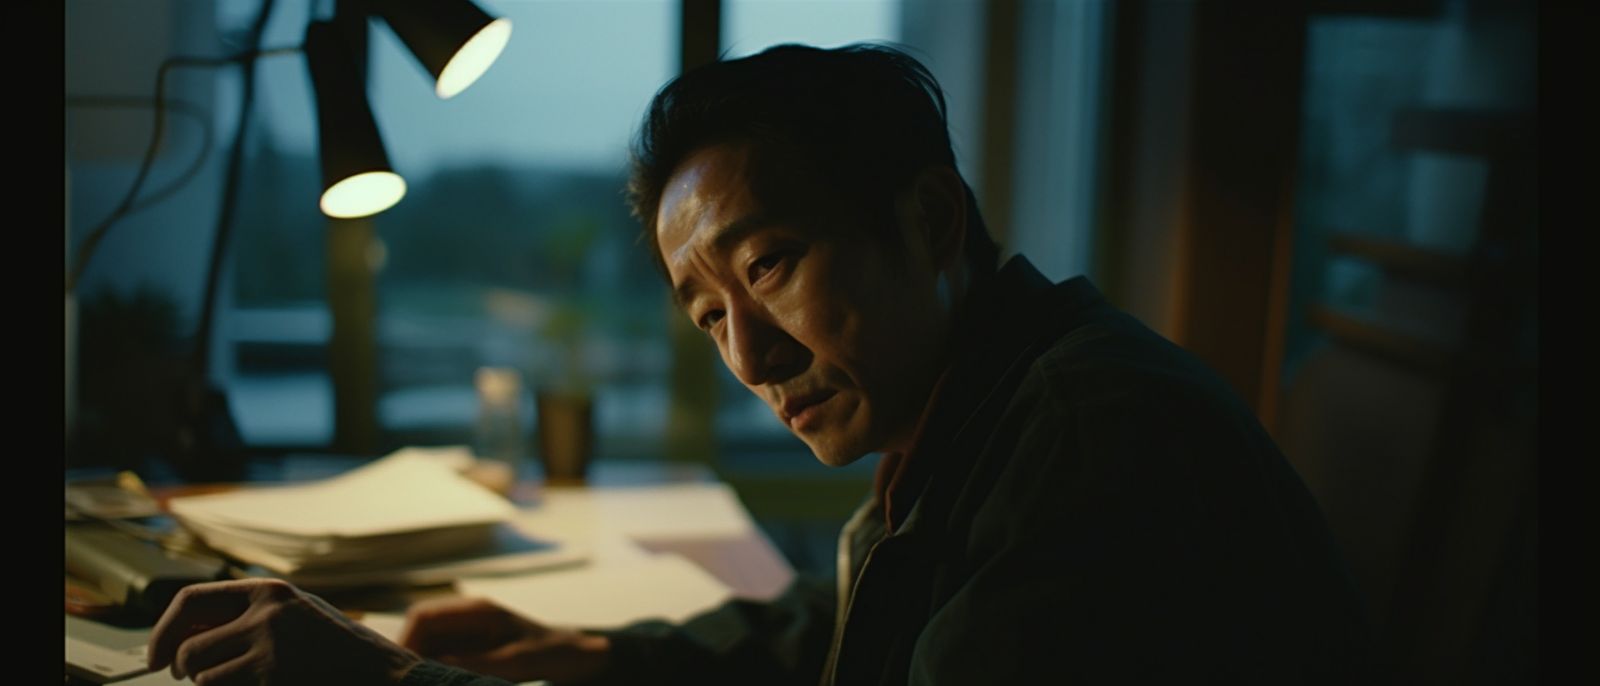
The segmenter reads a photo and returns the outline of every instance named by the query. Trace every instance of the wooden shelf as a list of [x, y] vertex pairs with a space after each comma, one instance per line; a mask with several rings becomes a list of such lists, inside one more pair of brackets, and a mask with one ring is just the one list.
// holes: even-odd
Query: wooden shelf
[[1436, 379], [1442, 380], [1449, 379], [1460, 356], [1455, 350], [1418, 337], [1394, 332], [1361, 318], [1326, 305], [1314, 305], [1308, 311], [1309, 322], [1343, 345], [1390, 361]]
[[1333, 232], [1328, 240], [1328, 249], [1336, 253], [1365, 259], [1378, 265], [1391, 276], [1452, 288], [1465, 288], [1469, 279], [1469, 264], [1466, 258], [1426, 249], [1400, 242], [1373, 238], [1349, 232]]

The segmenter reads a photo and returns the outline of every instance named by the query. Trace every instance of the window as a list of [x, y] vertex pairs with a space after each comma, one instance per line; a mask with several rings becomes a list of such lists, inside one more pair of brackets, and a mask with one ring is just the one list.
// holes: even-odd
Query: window
[[[467, 443], [479, 407], [472, 380], [479, 366], [512, 367], [525, 378], [525, 418], [531, 420], [533, 388], [580, 378], [596, 386], [598, 455], [651, 458], [661, 455], [669, 401], [669, 300], [622, 201], [628, 144], [653, 93], [676, 73], [680, 39], [677, 0], [480, 0], [487, 10], [513, 20], [513, 36], [500, 60], [472, 87], [451, 100], [437, 100], [423, 71], [391, 32], [377, 25], [369, 34], [368, 96], [393, 166], [407, 180], [409, 192], [394, 208], [371, 219], [379, 389], [375, 405], [383, 449], [406, 443]], [[212, 378], [225, 387], [246, 444], [265, 449], [324, 449], [334, 441], [335, 387], [329, 372], [329, 224], [315, 206], [320, 187], [315, 106], [304, 58], [294, 53], [260, 59], [212, 357]], [[832, 47], [861, 40], [897, 43], [928, 65], [945, 88], [958, 166], [978, 188], [984, 4], [907, 3], [896, 0], [725, 0], [721, 52], [735, 58], [789, 41]], [[173, 293], [184, 324], [192, 325], [219, 199], [226, 147], [239, 116], [239, 71], [224, 69], [179, 71], [171, 94], [198, 102], [210, 128], [208, 148], [196, 128], [174, 118], [155, 182], [170, 179], [192, 152], [207, 160], [203, 173], [167, 202], [133, 216], [108, 239], [89, 277], [92, 283], [114, 278], [125, 291], [153, 279]], [[69, 91], [93, 92], [120, 83], [128, 95], [145, 94], [159, 60], [173, 54], [218, 55], [238, 52], [260, 5], [185, 0], [161, 15], [133, 16], [109, 0], [74, 0], [69, 13]], [[717, 445], [726, 467], [816, 471], [810, 452], [718, 363]], [[72, 244], [109, 207], [138, 156], [142, 122], [135, 119], [117, 130], [119, 148], [77, 148], [86, 136], [70, 136]], [[309, 0], [275, 2], [262, 44], [269, 48], [300, 45], [308, 19], [326, 16], [333, 4]], [[148, 59], [117, 59], [88, 48], [127, 26], [140, 26]], [[1019, 126], [1052, 120], [1055, 109], [1042, 107]], [[76, 110], [68, 123], [89, 134], [90, 115]], [[1016, 193], [1055, 194], [1051, 184]], [[1024, 81], [1055, 81], [1049, 69]], [[1061, 12], [1051, 27], [1084, 13]]]
[[[525, 418], [532, 419], [532, 389], [579, 379], [594, 386], [599, 454], [642, 455], [656, 449], [665, 419], [666, 307], [662, 288], [622, 200], [628, 142], [652, 94], [676, 71], [678, 5], [670, 0], [594, 3], [574, 1], [484, 1], [485, 8], [514, 22], [512, 39], [496, 64], [472, 87], [449, 101], [435, 97], [427, 75], [389, 30], [370, 31], [368, 95], [394, 169], [407, 179], [408, 193], [394, 208], [373, 218], [379, 391], [377, 415], [386, 449], [409, 443], [468, 443], [479, 405], [472, 380], [478, 366], [514, 367], [525, 378]], [[331, 325], [326, 302], [326, 221], [315, 208], [318, 185], [315, 114], [303, 60], [260, 65], [257, 134], [247, 166], [251, 187], [236, 230], [234, 299], [227, 321], [237, 366], [226, 377], [245, 440], [253, 444], [326, 445], [332, 438], [333, 404], [325, 351]], [[265, 44], [299, 43], [309, 6], [280, 2]], [[218, 21], [247, 26], [251, 17], [220, 16]]]
[[754, 54], [774, 45], [785, 43], [800, 43], [823, 47], [832, 47], [860, 41], [897, 41], [901, 39], [900, 22], [901, 0], [724, 0], [724, 15], [722, 51], [726, 58], [735, 58]]

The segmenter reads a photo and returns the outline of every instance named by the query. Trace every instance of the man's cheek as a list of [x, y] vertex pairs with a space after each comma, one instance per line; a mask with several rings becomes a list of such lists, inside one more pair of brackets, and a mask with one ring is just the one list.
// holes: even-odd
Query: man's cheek
[[872, 298], [871, 292], [864, 292], [859, 295], [833, 294], [817, 303], [807, 314], [807, 330], [818, 344], [848, 355], [858, 347], [862, 334], [870, 329], [873, 323], [863, 316], [861, 310], [849, 299], [853, 297]]

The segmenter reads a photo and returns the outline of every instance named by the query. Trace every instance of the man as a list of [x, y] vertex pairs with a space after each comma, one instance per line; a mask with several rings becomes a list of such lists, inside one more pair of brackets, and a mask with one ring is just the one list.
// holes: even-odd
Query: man
[[1313, 501], [1248, 409], [1201, 363], [1108, 304], [1083, 277], [1052, 285], [1020, 256], [1002, 266], [950, 148], [941, 91], [921, 64], [891, 49], [861, 46], [830, 50], [785, 45], [748, 58], [709, 65], [670, 83], [654, 100], [636, 145], [631, 200], [680, 307], [717, 347], [729, 369], [829, 466], [881, 452], [876, 488], [842, 533], [837, 588], [801, 581], [772, 603], [735, 601], [677, 627], [651, 622], [604, 634], [548, 629], [478, 600], [447, 601], [414, 609], [400, 648], [349, 622], [315, 598], [278, 582], [244, 581], [193, 587], [174, 602], [151, 638], [150, 663], [200, 677], [266, 674], [291, 678], [426, 684], [503, 683], [468, 670], [509, 678], [602, 683], [921, 684], [1109, 682], [1342, 683], [1362, 664], [1360, 607]]

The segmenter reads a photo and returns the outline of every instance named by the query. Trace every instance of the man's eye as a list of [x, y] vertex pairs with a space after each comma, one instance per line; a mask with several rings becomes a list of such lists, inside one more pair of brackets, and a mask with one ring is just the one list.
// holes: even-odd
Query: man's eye
[[711, 310], [702, 315], [697, 324], [703, 330], [708, 331], [718, 322], [723, 318], [724, 314], [722, 310]]
[[751, 264], [749, 270], [748, 276], [750, 283], [754, 283], [773, 270], [781, 263], [782, 257], [782, 253], [774, 253], [762, 257]]

